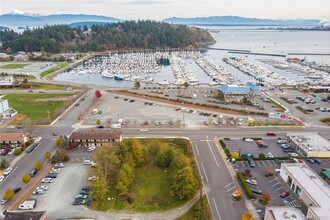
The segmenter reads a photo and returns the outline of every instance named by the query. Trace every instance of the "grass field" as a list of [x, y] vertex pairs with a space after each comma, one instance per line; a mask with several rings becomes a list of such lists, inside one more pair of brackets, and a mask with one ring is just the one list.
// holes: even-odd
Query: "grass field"
[[67, 63], [58, 63], [59, 67], [57, 68], [51, 68], [40, 73], [40, 76], [43, 77], [44, 77], [54, 72], [63, 68], [64, 68], [70, 64]]
[[29, 64], [9, 64], [7, 65], [1, 66], [0, 69], [16, 69], [21, 68], [28, 65]]
[[177, 219], [178, 220], [211, 220], [212, 218], [211, 211], [206, 196], [204, 196], [196, 202], [186, 214]]
[[[51, 120], [55, 119], [59, 113], [58, 111], [65, 106], [68, 101], [62, 100], [56, 100], [53, 98], [58, 98], [72, 96], [72, 94], [8, 94], [3, 98], [8, 99], [9, 105], [18, 111], [19, 116], [18, 118], [24, 119], [29, 118], [32, 124], [38, 124], [43, 119], [47, 119], [48, 115], [47, 111], [50, 111], [49, 115]], [[14, 122], [14, 124], [20, 124], [20, 120]]]

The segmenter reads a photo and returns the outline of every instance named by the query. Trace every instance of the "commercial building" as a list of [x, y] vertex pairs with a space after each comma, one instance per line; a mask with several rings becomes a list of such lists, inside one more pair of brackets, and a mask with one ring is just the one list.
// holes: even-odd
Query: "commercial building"
[[329, 185], [330, 183], [330, 168], [323, 168], [322, 171], [321, 176]]
[[25, 133], [27, 132], [23, 133], [0, 133], [0, 143], [4, 145], [13, 145], [20, 146], [25, 144], [29, 139], [29, 133]]
[[219, 88], [219, 90], [225, 94], [255, 94], [260, 93], [260, 88], [256, 84], [249, 82], [245, 84], [247, 85], [246, 86], [232, 85], [221, 85]]
[[80, 131], [74, 132], [70, 135], [69, 140], [70, 143], [75, 145], [76, 146], [80, 146], [78, 145], [85, 146], [101, 146], [105, 143], [114, 142], [118, 142], [122, 141], [122, 133], [123, 132], [115, 130], [117, 131]]
[[294, 147], [297, 152], [303, 156], [308, 157], [330, 157], [330, 141], [327, 139], [321, 136], [317, 133], [290, 133], [288, 134], [287, 135], [288, 143], [293, 147]]
[[7, 76], [5, 77], [0, 77], [0, 87], [13, 87], [18, 85], [18, 81], [17, 81], [16, 77], [12, 76]]
[[0, 114], [2, 114], [9, 110], [10, 108], [9, 107], [8, 100], [0, 99]]
[[264, 220], [279, 220], [288, 219], [301, 220], [305, 220], [306, 218], [302, 211], [296, 208], [292, 207], [273, 206], [268, 206], [270, 207], [266, 207]]
[[303, 163], [282, 163], [279, 175], [289, 185], [292, 190], [301, 201], [305, 203], [308, 208], [307, 219], [319, 220], [324, 219], [330, 219], [330, 186], [312, 169], [307, 165]]

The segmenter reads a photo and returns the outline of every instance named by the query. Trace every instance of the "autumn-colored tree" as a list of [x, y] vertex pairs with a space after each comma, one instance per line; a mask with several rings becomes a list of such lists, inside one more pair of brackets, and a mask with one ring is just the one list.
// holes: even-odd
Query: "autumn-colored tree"
[[247, 211], [242, 215], [242, 220], [254, 220], [254, 219], [251, 213]]
[[96, 98], [101, 98], [102, 96], [101, 92], [98, 90], [96, 90], [95, 93]]
[[101, 122], [98, 118], [96, 121], [97, 126], [98, 125], [102, 124], [101, 123]]
[[242, 199], [243, 195], [242, 191], [238, 189], [237, 189], [232, 193], [234, 194], [232, 194], [235, 199], [239, 201], [240, 200]]
[[267, 171], [268, 174], [273, 174], [273, 169], [272, 168], [268, 168]]
[[239, 157], [239, 154], [237, 152], [233, 152], [231, 156], [232, 156], [232, 159], [233, 157], [236, 161]]
[[272, 198], [270, 194], [266, 193], [262, 193], [262, 198], [268, 201], [270, 201]]
[[63, 137], [61, 136], [58, 138], [57, 139], [55, 142], [55, 145], [58, 146], [60, 146], [63, 140]]
[[30, 182], [31, 178], [31, 176], [27, 174], [25, 174], [24, 176], [23, 174], [22, 180], [25, 184], [26, 183]]
[[44, 156], [46, 159], [50, 159], [51, 154], [49, 153], [51, 152], [45, 152]]
[[13, 198], [14, 197], [14, 193], [13, 189], [9, 188], [10, 189], [7, 189], [3, 195], [3, 197], [5, 200], [9, 200]]
[[42, 162], [38, 161], [35, 163], [35, 169], [37, 170], [41, 170], [43, 165]]

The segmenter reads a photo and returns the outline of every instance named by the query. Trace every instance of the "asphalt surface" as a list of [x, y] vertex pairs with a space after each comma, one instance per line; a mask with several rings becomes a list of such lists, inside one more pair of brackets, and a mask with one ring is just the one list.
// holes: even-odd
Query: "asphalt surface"
[[[330, 135], [329, 129], [325, 128], [268, 128], [258, 127], [210, 128], [201, 128], [153, 128], [146, 132], [141, 132], [136, 128], [128, 128], [123, 129], [123, 136], [128, 137], [189, 137], [192, 141], [195, 155], [209, 201], [214, 219], [226, 220], [227, 219], [240, 219], [242, 214], [246, 209], [244, 202], [233, 202], [231, 196], [232, 192], [236, 186], [236, 184], [231, 177], [213, 141], [217, 137], [235, 137], [240, 138], [244, 136], [257, 136], [265, 138], [267, 131], [275, 132], [279, 135], [284, 135], [288, 132], [300, 132], [313, 131], [323, 133], [328, 139]], [[81, 112], [87, 116], [94, 107], [92, 90], [89, 96], [86, 97], [84, 101], [79, 102], [79, 106], [74, 106], [55, 126], [47, 128], [29, 128], [32, 136], [41, 136], [42, 138], [38, 147], [31, 153], [24, 156], [13, 166], [14, 170], [1, 184], [0, 195], [3, 195], [4, 191], [9, 187], [14, 188], [22, 185], [21, 179], [24, 174], [30, 172], [33, 168], [36, 160], [45, 161], [44, 154], [47, 151], [52, 152], [55, 148], [54, 144], [56, 137], [52, 136], [52, 132], [63, 135], [69, 135], [75, 129], [81, 127], [77, 121], [77, 115]], [[69, 209], [62, 212], [68, 212], [68, 217], [78, 213], [73, 211]], [[1, 133], [10, 129], [0, 128]], [[90, 216], [89, 212], [84, 212], [86, 216]]]

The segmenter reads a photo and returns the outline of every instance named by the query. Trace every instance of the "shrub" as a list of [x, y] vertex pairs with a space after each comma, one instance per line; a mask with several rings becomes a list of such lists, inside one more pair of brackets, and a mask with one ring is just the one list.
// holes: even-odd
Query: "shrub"
[[239, 180], [247, 195], [249, 199], [254, 199], [256, 198], [251, 190], [250, 186], [249, 186], [245, 180], [245, 179], [242, 173], [241, 172], [237, 172], [237, 175]]
[[265, 174], [265, 177], [268, 177], [273, 176], [273, 173], [269, 173]]
[[219, 142], [223, 149], [227, 148], [226, 147], [226, 145], [223, 140], [220, 140]]
[[228, 137], [225, 137], [224, 140], [232, 140]]
[[23, 149], [21, 148], [17, 148], [14, 153], [17, 157], [18, 156], [23, 152]]
[[0, 169], [4, 169], [8, 167], [9, 165], [8, 161], [4, 158], [0, 158]]
[[268, 201], [270, 201], [272, 198], [270, 194], [266, 193], [262, 193], [262, 198]]
[[35, 169], [37, 170], [41, 170], [43, 166], [42, 162], [38, 161], [35, 163]]
[[260, 159], [265, 159], [267, 157], [262, 153], [260, 153], [258, 157]]

